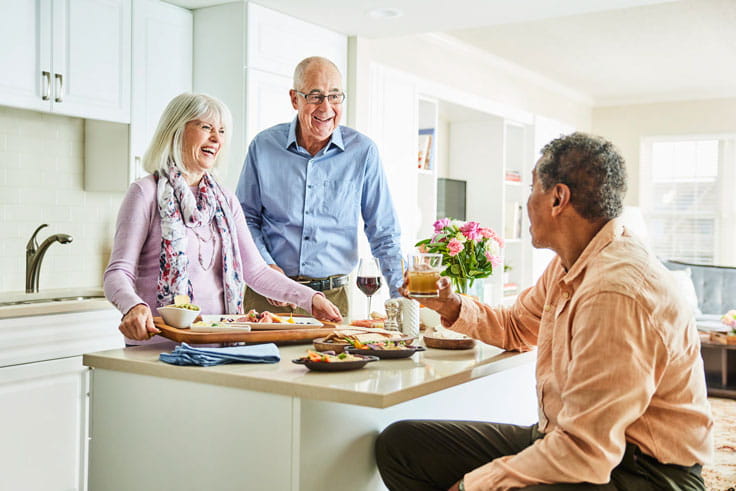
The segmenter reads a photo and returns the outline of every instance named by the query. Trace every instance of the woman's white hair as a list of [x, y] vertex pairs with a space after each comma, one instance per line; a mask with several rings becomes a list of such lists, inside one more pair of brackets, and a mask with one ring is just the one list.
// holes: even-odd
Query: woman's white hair
[[145, 170], [152, 174], [157, 171], [167, 171], [170, 160], [186, 176], [188, 172], [184, 165], [182, 154], [182, 148], [184, 129], [188, 122], [198, 119], [219, 121], [224, 129], [224, 138], [212, 168], [217, 168], [222, 161], [226, 161], [226, 152], [229, 148], [229, 144], [232, 130], [232, 116], [226, 105], [216, 98], [203, 94], [182, 93], [171, 100], [164, 110], [150, 143], [143, 157], [143, 165]]

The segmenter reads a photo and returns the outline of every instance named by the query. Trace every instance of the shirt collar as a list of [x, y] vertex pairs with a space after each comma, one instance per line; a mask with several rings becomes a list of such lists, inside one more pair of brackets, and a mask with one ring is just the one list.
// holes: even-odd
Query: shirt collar
[[623, 223], [620, 219], [615, 218], [606, 223], [592, 239], [588, 244], [565, 276], [563, 281], [568, 282], [572, 281], [583, 272], [587, 269], [587, 265], [608, 245], [622, 236], [624, 230]]
[[[344, 144], [342, 134], [342, 127], [339, 125], [332, 134], [330, 140], [325, 148], [325, 151], [334, 145], [344, 152]], [[296, 115], [290, 124], [286, 148], [296, 147], [298, 145], [296, 131], [298, 118]]]

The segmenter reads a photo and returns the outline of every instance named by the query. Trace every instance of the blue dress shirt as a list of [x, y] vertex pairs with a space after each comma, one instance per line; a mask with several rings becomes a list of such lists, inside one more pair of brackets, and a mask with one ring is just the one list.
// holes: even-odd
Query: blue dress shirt
[[361, 216], [373, 256], [378, 258], [392, 297], [398, 296], [398, 289], [402, 283], [400, 229], [376, 145], [366, 136], [350, 128], [338, 126], [327, 145], [314, 156], [298, 145], [296, 136], [297, 118], [291, 122], [276, 125], [259, 133], [250, 144], [236, 192], [255, 243], [266, 262], [280, 266], [287, 275], [319, 278], [350, 273], [356, 267], [358, 258], [358, 223]]

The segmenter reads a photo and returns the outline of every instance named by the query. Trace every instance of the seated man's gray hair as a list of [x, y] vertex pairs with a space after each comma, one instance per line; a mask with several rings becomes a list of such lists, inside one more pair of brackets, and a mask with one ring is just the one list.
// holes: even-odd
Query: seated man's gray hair
[[569, 135], [558, 138], [545, 145], [541, 151], [542, 157], [536, 168], [537, 179], [541, 181], [542, 188], [547, 191], [556, 184], [561, 183], [567, 185], [571, 192], [571, 203], [576, 211], [584, 218], [590, 221], [616, 218], [622, 213], [623, 201], [627, 186], [627, 179], [624, 159], [612, 143], [601, 137], [580, 132], [576, 132]]

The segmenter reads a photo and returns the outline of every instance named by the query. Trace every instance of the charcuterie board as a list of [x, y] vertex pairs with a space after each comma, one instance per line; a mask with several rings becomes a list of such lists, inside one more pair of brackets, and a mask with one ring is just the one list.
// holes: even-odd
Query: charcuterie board
[[268, 330], [246, 331], [235, 329], [231, 331], [209, 332], [196, 332], [189, 329], [179, 329], [165, 324], [161, 317], [154, 317], [154, 324], [161, 331], [160, 335], [177, 342], [185, 342], [189, 344], [207, 344], [241, 342], [251, 343], [307, 341], [326, 336], [334, 332], [334, 327], [327, 326], [307, 328]]

